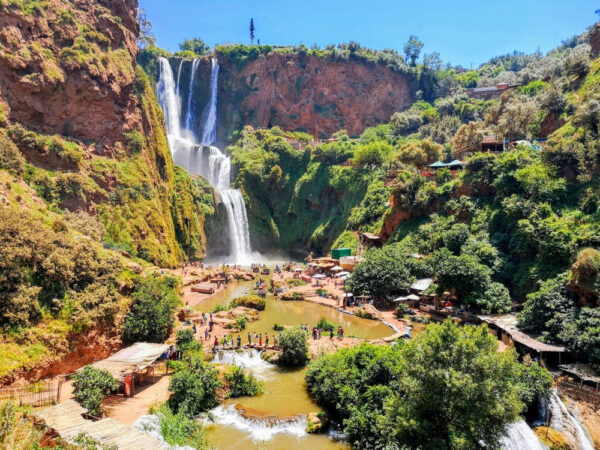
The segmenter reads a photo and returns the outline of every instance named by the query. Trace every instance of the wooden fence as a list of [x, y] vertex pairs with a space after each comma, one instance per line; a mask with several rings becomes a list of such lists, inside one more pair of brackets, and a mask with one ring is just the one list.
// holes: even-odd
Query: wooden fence
[[64, 378], [60, 377], [50, 382], [40, 382], [26, 386], [6, 388], [0, 389], [0, 401], [14, 400], [21, 406], [48, 406], [58, 403]]
[[582, 384], [576, 384], [566, 380], [560, 380], [558, 383], [558, 391], [576, 400], [591, 404], [595, 410], [600, 409], [600, 393], [593, 388]]

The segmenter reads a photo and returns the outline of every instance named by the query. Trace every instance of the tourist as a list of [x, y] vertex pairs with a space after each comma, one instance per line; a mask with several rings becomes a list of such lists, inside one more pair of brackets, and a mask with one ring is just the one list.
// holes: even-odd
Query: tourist
[[259, 347], [262, 347], [262, 334], [260, 334], [259, 339]]
[[208, 328], [209, 327], [205, 328], [205, 341], [209, 341], [208, 340], [210, 336], [210, 334]]
[[209, 331], [212, 332], [213, 330], [214, 322], [211, 317], [211, 320], [209, 322]]
[[251, 345], [252, 336], [250, 332], [248, 332], [248, 345]]
[[269, 343], [269, 337], [268, 333], [266, 333], [265, 338], [265, 346], [268, 347]]
[[255, 343], [258, 342], [258, 334], [256, 331], [254, 334], [254, 339]]
[[192, 331], [193, 329], [194, 336], [197, 332], [196, 324], [193, 324]]
[[218, 345], [219, 345], [217, 336], [215, 336], [213, 348], [215, 351], [218, 347]]
[[274, 345], [276, 348], [278, 344], [278, 340], [276, 335], [273, 336], [274, 341]]
[[212, 312], [208, 313], [210, 314], [210, 319], [212, 322], [213, 316]]
[[313, 326], [312, 331], [313, 340], [316, 340], [317, 338], [317, 331], [315, 327], [314, 328]]
[[333, 328], [331, 328], [330, 331], [330, 340], [333, 340]]
[[242, 341], [241, 335], [238, 335], [237, 338], [237, 348], [241, 348], [241, 339]]
[[341, 339], [343, 339], [344, 335], [344, 331], [343, 327], [340, 326], [340, 331]]

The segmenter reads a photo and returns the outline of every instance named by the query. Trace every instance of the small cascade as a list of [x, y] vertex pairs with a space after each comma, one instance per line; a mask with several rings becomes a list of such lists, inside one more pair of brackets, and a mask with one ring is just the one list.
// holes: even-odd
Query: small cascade
[[217, 138], [216, 134], [217, 120], [217, 94], [219, 65], [216, 59], [212, 57], [211, 62], [212, 66], [211, 75], [211, 79], [210, 100], [207, 108], [201, 143], [206, 145], [210, 145], [216, 142]]
[[145, 415], [141, 416], [133, 423], [133, 427], [138, 430], [146, 433], [158, 440], [165, 449], [178, 450], [194, 450], [194, 448], [189, 446], [170, 445], [164, 438], [161, 433], [161, 419], [158, 415], [155, 414], [151, 415]]
[[306, 416], [299, 416], [287, 418], [280, 418], [268, 417], [264, 418], [246, 417], [233, 405], [221, 405], [209, 411], [214, 422], [218, 424], [235, 428], [248, 434], [250, 438], [256, 441], [271, 441], [276, 434], [288, 434], [296, 437], [301, 438], [307, 435], [306, 429], [308, 424]]
[[536, 435], [525, 421], [521, 420], [508, 426], [505, 436], [501, 439], [500, 443], [503, 450], [543, 450], [547, 448], [541, 443]]
[[193, 95], [193, 85], [195, 78], [198, 66], [200, 60], [197, 58], [193, 60], [192, 65], [190, 78], [188, 91], [186, 112], [185, 127], [187, 130], [192, 131], [193, 124], [194, 120], [194, 116], [192, 110], [191, 103]]
[[548, 415], [550, 419], [549, 426], [559, 432], [568, 440], [574, 444], [581, 450], [594, 450], [595, 448], [593, 441], [589, 434], [585, 429], [580, 422], [567, 407], [554, 388], [546, 406]]
[[261, 357], [261, 352], [255, 349], [243, 349], [239, 351], [233, 350], [226, 350], [217, 352], [212, 362], [215, 363], [240, 367], [247, 369], [252, 370], [254, 374], [263, 378], [276, 369], [276, 366], [268, 362], [264, 361]]
[[177, 73], [177, 82], [175, 82], [172, 69], [167, 59], [159, 57], [160, 75], [157, 85], [158, 99], [164, 113], [167, 129], [167, 136], [174, 162], [183, 167], [191, 174], [204, 176], [216, 190], [227, 214], [230, 252], [227, 262], [249, 264], [261, 255], [252, 254], [250, 240], [248, 220], [244, 201], [240, 191], [230, 188], [231, 180], [231, 160], [212, 144], [217, 140], [217, 93], [219, 64], [216, 59], [212, 58], [210, 100], [205, 109], [202, 138], [199, 142], [193, 130], [195, 119], [192, 107], [193, 85], [200, 59], [193, 59], [186, 101], [185, 118], [182, 129], [182, 111], [180, 81], [182, 62], [180, 62]]

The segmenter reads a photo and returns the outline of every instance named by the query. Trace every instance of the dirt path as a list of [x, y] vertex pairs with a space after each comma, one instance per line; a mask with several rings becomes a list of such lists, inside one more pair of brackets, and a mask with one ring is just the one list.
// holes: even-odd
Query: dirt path
[[127, 397], [120, 395], [114, 395], [105, 399], [103, 405], [108, 411], [111, 417], [127, 425], [132, 425], [136, 419], [143, 415], [147, 414], [150, 406], [158, 402], [166, 401], [169, 395], [168, 388], [170, 379], [170, 375], [157, 376], [155, 384], [150, 381], [144, 383], [140, 386], [137, 386], [133, 397]]

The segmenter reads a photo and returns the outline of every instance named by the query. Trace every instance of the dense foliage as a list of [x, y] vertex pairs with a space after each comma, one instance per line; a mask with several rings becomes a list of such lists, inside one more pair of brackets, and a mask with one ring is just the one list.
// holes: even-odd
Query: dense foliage
[[393, 347], [378, 347], [365, 344], [357, 348], [345, 349], [323, 357], [311, 364], [306, 376], [307, 386], [318, 402], [343, 421], [343, 428], [353, 447], [374, 449], [395, 447], [475, 449], [482, 447], [495, 448], [508, 423], [515, 421], [537, 394], [547, 395], [552, 383], [549, 373], [530, 361], [525, 365], [519, 363], [513, 351], [498, 353], [496, 340], [489, 333], [486, 327], [459, 326], [449, 320], [439, 325], [430, 325], [423, 334]]
[[173, 446], [191, 447], [197, 450], [203, 450], [211, 448], [208, 444], [203, 426], [194, 418], [188, 415], [183, 412], [173, 413], [167, 405], [163, 405], [154, 413], [160, 418], [160, 432], [167, 443]]
[[245, 396], [252, 396], [264, 393], [264, 382], [256, 378], [252, 372], [238, 366], [234, 366], [225, 371], [225, 378], [229, 386], [229, 396], [235, 398]]
[[174, 413], [182, 413], [188, 416], [192, 417], [217, 405], [217, 390], [223, 385], [219, 378], [218, 371], [204, 362], [202, 352], [193, 352], [186, 356], [184, 367], [177, 371], [171, 378], [169, 388], [171, 395], [168, 402], [168, 405]]
[[173, 328], [175, 308], [180, 302], [177, 290], [178, 282], [176, 278], [151, 275], [139, 283], [132, 295], [132, 303], [130, 311], [126, 317], [123, 328], [123, 340], [128, 343], [137, 342], [164, 342]]
[[308, 350], [307, 337], [306, 333], [298, 328], [294, 328], [284, 329], [281, 333], [279, 341], [279, 347], [281, 348], [282, 352], [277, 361], [281, 366], [300, 366], [305, 365], [308, 361]]
[[73, 394], [75, 399], [80, 405], [88, 410], [89, 414], [96, 417], [100, 416], [102, 412], [101, 405], [103, 398], [108, 394], [115, 392], [118, 388], [118, 383], [108, 371], [87, 365], [73, 374]]
[[230, 306], [233, 308], [239, 306], [243, 306], [249, 308], [255, 309], [259, 311], [263, 311], [266, 306], [266, 300], [259, 296], [254, 294], [250, 294], [245, 296], [236, 298], [231, 301]]

